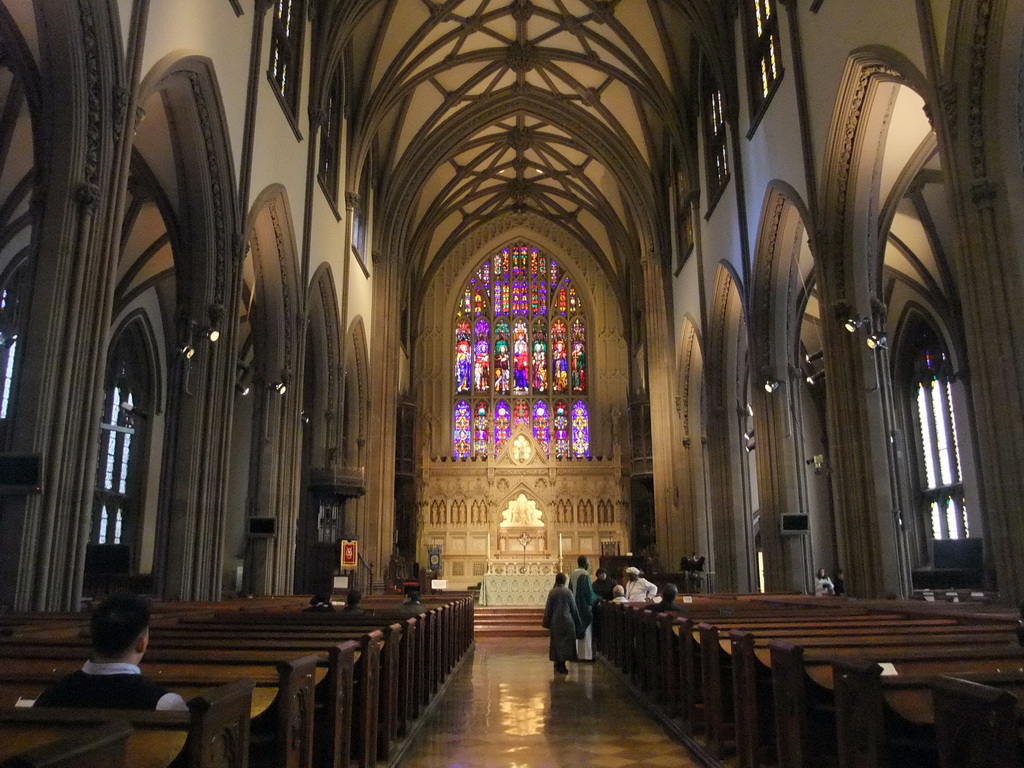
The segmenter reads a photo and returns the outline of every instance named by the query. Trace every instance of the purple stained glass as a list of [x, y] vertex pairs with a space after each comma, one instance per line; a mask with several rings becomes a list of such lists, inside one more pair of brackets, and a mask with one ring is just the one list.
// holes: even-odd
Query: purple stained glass
[[454, 456], [457, 458], [468, 458], [470, 450], [470, 431], [471, 417], [469, 403], [464, 400], [457, 402], [454, 411], [454, 416], [453, 420], [454, 428], [453, 432], [454, 444]]
[[573, 453], [575, 457], [588, 457], [590, 452], [589, 443], [589, 418], [587, 406], [584, 402], [579, 400], [574, 403], [572, 417], [572, 443]]
[[481, 457], [487, 456], [489, 444], [489, 429], [488, 406], [486, 401], [481, 400], [477, 402], [475, 409], [474, 424], [474, 447], [475, 455]]
[[548, 405], [546, 401], [542, 400], [537, 400], [534, 405], [533, 410], [533, 433], [535, 440], [542, 444], [546, 454], [549, 454], [550, 430], [550, 418]]
[[533, 321], [532, 334], [533, 338], [532, 347], [532, 384], [534, 393], [542, 394], [547, 392], [548, 386], [547, 340], [546, 323], [540, 318]]
[[557, 401], [554, 407], [554, 415], [552, 420], [555, 448], [555, 454], [556, 458], [564, 458], [569, 455], [570, 442], [569, 437], [569, 417], [567, 404], [563, 401]]
[[509, 326], [507, 321], [500, 321], [495, 324], [494, 376], [494, 389], [496, 393], [505, 394], [510, 393], [511, 379], [511, 358], [509, 344]]
[[507, 401], [503, 400], [499, 400], [495, 406], [494, 427], [494, 450], [496, 455], [506, 443], [509, 437], [511, 429], [511, 410]]

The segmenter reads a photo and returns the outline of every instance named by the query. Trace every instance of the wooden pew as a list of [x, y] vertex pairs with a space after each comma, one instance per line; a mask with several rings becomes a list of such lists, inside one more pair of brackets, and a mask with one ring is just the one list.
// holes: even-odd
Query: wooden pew
[[939, 763], [941, 768], [1018, 768], [1024, 760], [1021, 747], [1021, 732], [1024, 722], [1019, 694], [973, 681], [940, 676], [931, 682]]
[[[189, 700], [189, 712], [168, 712], [63, 708], [16, 708], [0, 710], [0, 759], [7, 757], [6, 750], [18, 751], [21, 744], [34, 743], [44, 744], [63, 734], [88, 733], [113, 719], [123, 722], [129, 733], [123, 747], [124, 764], [130, 768], [156, 768], [169, 765], [177, 759], [184, 768], [248, 768], [252, 681], [241, 679], [215, 689], [208, 690]], [[69, 761], [68, 766], [81, 764]]]
[[[867, 768], [878, 765], [892, 766], [919, 765], [923, 768], [938, 768], [939, 763], [935, 715], [932, 698], [935, 681], [928, 673], [941, 666], [954, 673], [968, 665], [960, 660], [923, 660], [918, 664], [901, 662], [894, 665], [901, 674], [883, 677], [881, 665], [862, 659], [838, 659], [833, 665], [833, 674], [839, 766], [843, 768]], [[1024, 694], [1024, 659], [1018, 659], [1014, 670], [1006, 671], [1001, 661], [970, 665], [977, 677], [979, 668], [988, 666], [986, 682], [1003, 687], [1002, 692], [1015, 702], [1017, 695]], [[1011, 717], [1003, 717], [999, 725], [982, 723], [978, 736], [986, 734], [1003, 742], [1020, 738]], [[969, 753], [984, 746], [973, 742], [975, 734], [960, 740]], [[1008, 756], [1016, 753], [1016, 748], [1009, 748]]]
[[[146, 664], [147, 675], [171, 690], [177, 691], [187, 698], [199, 690], [245, 678], [252, 678], [260, 695], [252, 697], [251, 712], [254, 722], [253, 740], [265, 739], [268, 748], [260, 751], [259, 758], [273, 759], [279, 768], [308, 768], [312, 756], [313, 692], [317, 676], [326, 677], [326, 669], [318, 673], [316, 656], [311, 655], [272, 664], [224, 664], [212, 665], [172, 663]], [[80, 660], [22, 659], [16, 669], [0, 672], [0, 705], [12, 706], [19, 697], [34, 698], [50, 683], [80, 667]]]
[[[779, 766], [801, 766], [822, 765], [822, 755], [831, 757], [830, 765], [838, 765], [837, 702], [835, 695], [833, 665], [842, 663], [842, 655], [866, 664], [864, 647], [819, 651], [814, 658], [805, 659], [805, 649], [787, 642], [774, 640], [769, 643]], [[891, 660], [908, 673], [930, 676], [942, 670], [949, 674], [960, 672], [982, 671], [1021, 666], [1021, 649], [1017, 645], [995, 646], [967, 646], [915, 648], [880, 645], [872, 650], [877, 660]]]
[[133, 729], [124, 721], [116, 720], [33, 747], [0, 761], [0, 768], [127, 768], [125, 754], [127, 741]]

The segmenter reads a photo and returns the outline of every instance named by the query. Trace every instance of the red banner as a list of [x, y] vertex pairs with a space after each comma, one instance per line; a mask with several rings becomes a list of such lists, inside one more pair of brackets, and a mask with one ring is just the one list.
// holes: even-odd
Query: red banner
[[348, 570], [357, 568], [358, 552], [358, 544], [357, 540], [341, 540], [341, 561], [340, 566], [342, 570]]

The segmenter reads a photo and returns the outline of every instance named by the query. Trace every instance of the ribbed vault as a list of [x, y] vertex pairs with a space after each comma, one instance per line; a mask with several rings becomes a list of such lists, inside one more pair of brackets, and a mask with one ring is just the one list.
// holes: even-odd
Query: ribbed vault
[[622, 280], [629, 262], [647, 248], [666, 249], [664, 190], [678, 172], [692, 189], [698, 185], [692, 167], [694, 39], [714, 26], [703, 1], [641, 0], [384, 0], [348, 4], [324, 21], [347, 35], [326, 42], [327, 68], [344, 68], [350, 124], [358, 127], [349, 145], [348, 188], [363, 189], [362, 177], [370, 172], [375, 190], [375, 228], [382, 250], [403, 255], [407, 280], [417, 281], [436, 269], [437, 261], [477, 228], [509, 212], [538, 215], [562, 227], [591, 250], [614, 280]]

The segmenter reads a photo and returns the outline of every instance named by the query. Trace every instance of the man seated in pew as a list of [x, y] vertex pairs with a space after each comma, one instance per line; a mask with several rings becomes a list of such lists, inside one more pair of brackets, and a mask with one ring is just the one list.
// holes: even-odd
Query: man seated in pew
[[331, 601], [329, 594], [321, 591], [314, 593], [310, 600], [310, 605], [303, 611], [314, 612], [334, 611], [334, 606]]
[[396, 610], [400, 615], [415, 616], [424, 612], [425, 608], [421, 601], [421, 593], [417, 590], [410, 590], [407, 595], [405, 600], [398, 606]]
[[187, 711], [188, 707], [182, 697], [154, 683], [142, 675], [139, 665], [148, 647], [150, 613], [148, 601], [138, 595], [119, 594], [110, 597], [95, 609], [90, 620], [93, 655], [81, 669], [51, 685], [36, 700], [35, 707], [66, 707]]
[[629, 566], [624, 572], [629, 580], [625, 586], [625, 596], [628, 602], [640, 602], [651, 601], [657, 593], [657, 586], [643, 578], [639, 569], [633, 566]]
[[682, 607], [675, 601], [678, 594], [678, 587], [674, 584], [670, 583], [665, 585], [662, 595], [661, 601], [656, 603], [649, 608], [652, 612], [660, 613], [663, 612], [682, 612]]
[[360, 605], [362, 595], [360, 591], [356, 589], [350, 589], [346, 596], [346, 603], [341, 612], [347, 615], [359, 615], [367, 613]]
[[625, 595], [625, 590], [623, 586], [617, 584], [613, 589], [613, 594], [611, 602], [616, 603], [623, 603], [627, 602]]

